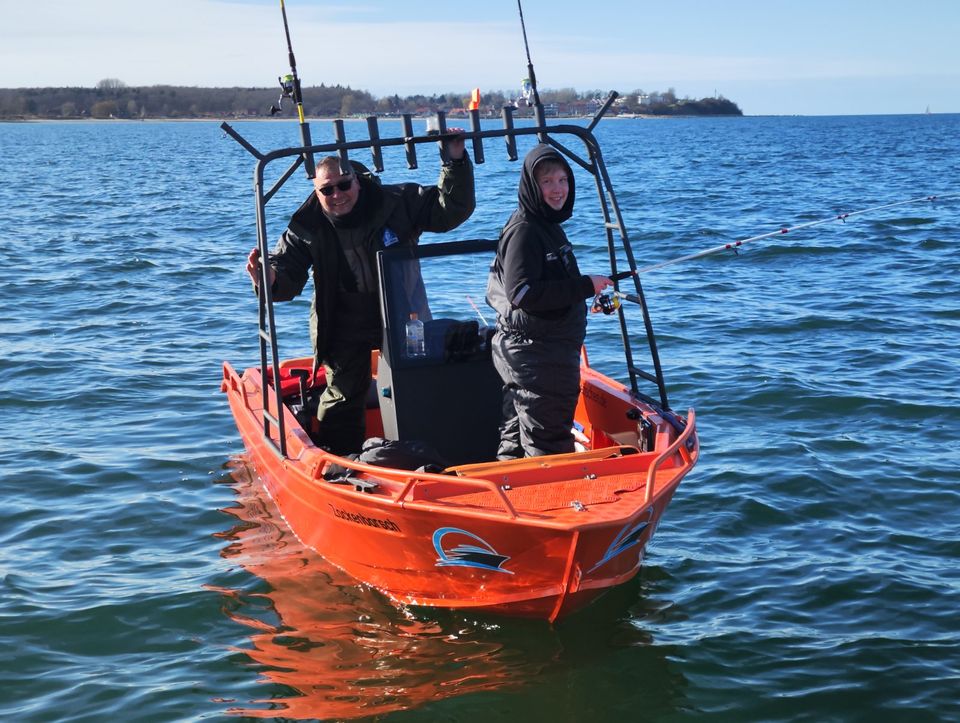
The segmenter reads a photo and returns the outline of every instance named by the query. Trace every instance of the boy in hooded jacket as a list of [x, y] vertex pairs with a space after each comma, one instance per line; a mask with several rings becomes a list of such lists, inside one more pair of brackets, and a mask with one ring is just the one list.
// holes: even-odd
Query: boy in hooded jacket
[[494, 365], [503, 382], [503, 413], [497, 457], [502, 460], [575, 451], [572, 429], [580, 382], [580, 352], [586, 332], [586, 301], [613, 283], [605, 276], [581, 274], [570, 243], [560, 224], [571, 217], [575, 199], [575, 184], [570, 166], [559, 152], [548, 144], [534, 146], [524, 159], [518, 193], [519, 205], [501, 232], [496, 257], [488, 280], [487, 301], [497, 311], [497, 322], [491, 345]]

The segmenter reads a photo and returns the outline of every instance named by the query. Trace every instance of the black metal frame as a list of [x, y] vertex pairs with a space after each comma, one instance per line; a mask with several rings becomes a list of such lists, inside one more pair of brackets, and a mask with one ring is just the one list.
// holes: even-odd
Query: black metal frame
[[[603, 219], [612, 276], [617, 274], [617, 246], [613, 231], [618, 232], [629, 270], [634, 273], [637, 267], [623, 220], [599, 144], [592, 132], [618, 95], [612, 91], [587, 127], [565, 124], [547, 125], [541, 104], [534, 107], [535, 125], [528, 127], [515, 127], [512, 106], [504, 107], [502, 113], [503, 128], [482, 130], [479, 111], [470, 110], [471, 129], [460, 134], [472, 144], [474, 163], [484, 163], [483, 139], [504, 138], [508, 160], [517, 161], [516, 137], [536, 135], [539, 141], [551, 144], [567, 158], [594, 177]], [[228, 124], [223, 122], [220, 127], [256, 158], [254, 178], [258, 244], [261, 260], [269, 258], [266, 218], [266, 204], [302, 164], [312, 170], [314, 154], [339, 155], [342, 168], [347, 168], [349, 151], [369, 149], [372, 155], [372, 164], [377, 172], [383, 171], [382, 148], [404, 146], [408, 169], [417, 169], [416, 146], [427, 143], [438, 144], [443, 163], [448, 161], [442, 140], [447, 135], [446, 114], [440, 111], [436, 115], [437, 132], [414, 135], [411, 114], [401, 115], [403, 135], [395, 137], [380, 137], [377, 117], [367, 117], [368, 139], [346, 141], [343, 120], [333, 120], [335, 142], [308, 146], [283, 148], [262, 154]], [[279, 456], [287, 457], [283, 414], [275, 416], [267, 412], [268, 366], [272, 366], [279, 378], [279, 361], [272, 293], [267, 280], [267, 264], [263, 262], [258, 296], [261, 382], [264, 393], [264, 437]], [[656, 401], [638, 390], [638, 377], [657, 385], [660, 407], [669, 411], [669, 404], [651, 319], [638, 275], [633, 273], [634, 293], [622, 293], [623, 298], [641, 307], [654, 373], [644, 371], [635, 365], [623, 306], [617, 310], [631, 391], [635, 397], [657, 406]], [[279, 159], [291, 157], [295, 159], [269, 190], [265, 190], [264, 172], [267, 165]], [[557, 141], [555, 136], [566, 136], [579, 138], [587, 152], [587, 161]], [[281, 384], [274, 383], [276, 410], [282, 410]], [[278, 438], [276, 443], [270, 433], [270, 426], [276, 427]], [[619, 282], [614, 280], [614, 287], [619, 291]]]

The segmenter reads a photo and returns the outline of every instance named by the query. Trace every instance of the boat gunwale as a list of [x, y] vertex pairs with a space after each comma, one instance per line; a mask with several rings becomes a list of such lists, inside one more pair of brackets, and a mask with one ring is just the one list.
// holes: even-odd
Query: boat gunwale
[[[645, 482], [634, 489], [622, 491], [617, 500], [644, 494], [643, 503], [631, 505], [624, 514], [593, 521], [581, 520], [573, 510], [517, 510], [504, 489], [491, 479], [388, 468], [364, 463], [334, 455], [317, 447], [298, 423], [285, 403], [283, 409], [289, 437], [296, 440], [300, 449], [286, 458], [275, 458], [285, 474], [295, 474], [305, 484], [313, 484], [324, 494], [372, 507], [416, 511], [440, 511], [468, 518], [503, 521], [558, 530], [585, 530], [622, 523], [635, 515], [638, 509], [654, 505], [665, 494], [671, 494], [696, 463], [699, 455], [694, 416], [683, 431], [665, 451], [578, 461], [572, 454], [563, 468], [581, 466], [583, 472], [601, 477], [605, 467], [620, 466], [644, 458], [650, 461], [647, 469], [636, 473], [645, 476]], [[231, 389], [241, 394], [239, 401], [254, 424], [260, 424], [263, 398], [272, 403], [273, 394], [262, 394], [258, 367], [249, 367], [241, 377], [228, 362], [224, 362], [224, 380], [221, 388], [229, 394]], [[462, 505], [436, 498], [412, 498], [414, 491], [425, 484], [475, 488], [462, 493], [490, 492], [501, 502], [502, 508]], [[383, 494], [360, 491], [349, 484], [332, 482], [322, 477], [332, 463], [362, 473], [359, 479], [382, 483]], [[544, 468], [534, 465], [549, 464], [549, 456], [542, 461], [531, 457], [529, 467], [522, 471], [528, 478], [516, 486], [534, 486], [539, 482], [535, 475]], [[660, 469], [661, 474], [674, 470], [665, 483], [656, 484], [657, 471], [669, 458], [679, 456], [681, 463]], [[627, 390], [615, 381], [591, 369], [592, 376], [604, 380], [622, 394]], [[686, 450], [682, 443], [693, 436], [694, 450]], [[275, 479], [272, 483], [292, 491], [290, 483]], [[264, 473], [272, 468], [265, 448]], [[648, 406], [640, 400], [632, 399], [629, 404]], [[583, 453], [586, 457], [599, 450], [588, 450]], [[250, 397], [262, 403], [255, 408]], [[497, 472], [492, 462], [490, 474]], [[261, 455], [251, 450], [255, 458]]]

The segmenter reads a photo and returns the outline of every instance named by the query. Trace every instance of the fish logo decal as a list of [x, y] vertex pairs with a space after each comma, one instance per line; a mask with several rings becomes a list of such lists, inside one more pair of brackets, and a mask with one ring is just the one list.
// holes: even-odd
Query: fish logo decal
[[647, 517], [634, 523], [629, 523], [623, 527], [613, 540], [603, 556], [587, 573], [590, 573], [628, 549], [638, 544], [643, 534], [650, 525], [653, 512], [653, 506], [647, 509]]
[[488, 543], [480, 537], [459, 528], [446, 527], [437, 529], [433, 534], [432, 541], [438, 556], [436, 566], [459, 566], [490, 570], [510, 574], [514, 573], [501, 567], [510, 557], [500, 554]]

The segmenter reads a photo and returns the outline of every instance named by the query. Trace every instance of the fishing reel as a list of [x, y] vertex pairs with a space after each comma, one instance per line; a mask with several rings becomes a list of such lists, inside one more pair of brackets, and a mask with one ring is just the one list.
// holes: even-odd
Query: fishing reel
[[619, 292], [611, 290], [609, 291], [602, 291], [595, 296], [591, 306], [591, 313], [602, 313], [606, 315], [611, 315], [621, 307], [621, 296]]
[[527, 107], [532, 107], [534, 104], [534, 92], [532, 83], [530, 78], [524, 78], [521, 83], [521, 96]]
[[270, 110], [271, 117], [272, 116], [282, 111], [282, 102], [284, 98], [293, 99], [295, 90], [295, 76], [291, 73], [278, 77], [278, 81], [281, 88], [281, 93], [276, 106], [271, 105]]

